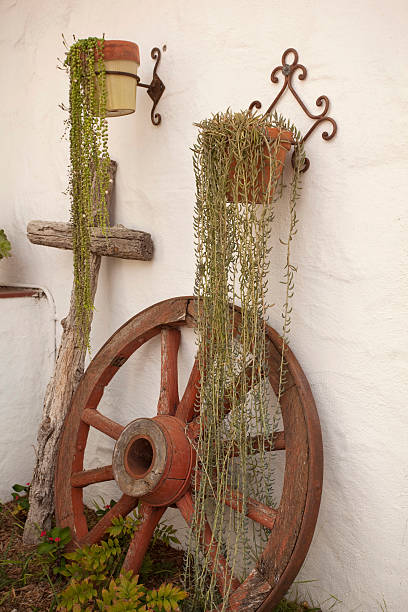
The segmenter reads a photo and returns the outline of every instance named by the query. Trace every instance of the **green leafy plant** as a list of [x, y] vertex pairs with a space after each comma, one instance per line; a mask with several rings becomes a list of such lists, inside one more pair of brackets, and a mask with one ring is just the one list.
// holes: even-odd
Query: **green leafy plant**
[[102, 540], [100, 544], [94, 544], [91, 546], [84, 546], [72, 552], [65, 554], [65, 558], [69, 561], [64, 568], [60, 569], [59, 573], [68, 578], [78, 581], [89, 579], [96, 583], [104, 583], [108, 577], [114, 573], [122, 554], [122, 549], [117, 538], [112, 539], [110, 538], [106, 541]]
[[180, 609], [178, 603], [188, 597], [188, 593], [180, 589], [180, 588], [169, 583], [170, 584], [162, 584], [158, 590], [154, 589], [146, 593], [146, 606], [141, 610], [152, 610], [155, 612], [159, 612], [164, 611], [169, 612], [172, 610], [177, 611]]
[[105, 503], [104, 499], [101, 496], [102, 504], [103, 505], [99, 505], [94, 499], [93, 504], [95, 508], [95, 512], [98, 517], [102, 517], [116, 504], [115, 500], [111, 499], [109, 503]]
[[69, 611], [84, 610], [83, 606], [87, 604], [94, 604], [86, 607], [84, 612], [95, 610], [95, 603], [99, 610], [106, 612], [146, 612], [150, 610], [154, 612], [176, 612], [180, 610], [178, 603], [188, 596], [186, 592], [170, 583], [161, 585], [158, 589], [148, 589], [138, 582], [138, 576], [133, 576], [132, 572], [121, 573], [116, 579], [111, 580], [108, 587], [103, 589], [99, 598], [90, 578], [79, 583], [74, 579], [61, 596], [58, 608], [61, 612]]
[[95, 608], [88, 605], [85, 609], [83, 605], [95, 601], [97, 594], [97, 592], [94, 586], [91, 578], [86, 578], [79, 582], [79, 581], [72, 579], [69, 585], [59, 596], [59, 604], [57, 609], [62, 611], [85, 612], [92, 612]]
[[55, 526], [50, 530], [45, 530], [41, 531], [40, 536], [41, 540], [37, 547], [38, 562], [42, 567], [45, 575], [49, 576], [49, 568], [52, 568], [52, 575], [63, 575], [63, 571], [66, 565], [66, 560], [64, 556], [64, 549], [71, 540], [71, 532], [69, 527], [59, 527]]
[[70, 47], [64, 42], [68, 50], [64, 64], [69, 74], [70, 83], [69, 100], [69, 117], [66, 125], [69, 130], [70, 153], [69, 191], [71, 199], [71, 217], [73, 237], [76, 326], [78, 337], [89, 349], [89, 337], [92, 312], [94, 307], [90, 282], [90, 248], [91, 228], [95, 223], [105, 230], [108, 223], [108, 214], [106, 200], [109, 183], [108, 129], [106, 118], [106, 96], [105, 65], [103, 59], [104, 38], [88, 38], [78, 40]]
[[37, 552], [40, 554], [49, 554], [55, 559], [54, 555], [61, 552], [71, 540], [71, 533], [69, 527], [53, 527], [50, 531], [42, 530], [40, 536], [43, 540], [37, 545]]
[[131, 538], [134, 534], [139, 526], [141, 521], [138, 509], [136, 509], [130, 514], [125, 517], [122, 516], [114, 517], [111, 524], [106, 531], [107, 534], [113, 537], [119, 537], [121, 541], [122, 546], [128, 544]]
[[3, 229], [0, 229], [0, 259], [8, 257], [10, 257], [11, 245], [7, 238], [7, 237]]
[[154, 532], [151, 544], [152, 548], [159, 541], [167, 546], [171, 546], [171, 544], [175, 544], [179, 545], [180, 542], [176, 535], [178, 531], [171, 525], [163, 523], [159, 523]]
[[[206, 426], [201, 428], [196, 447], [199, 478], [195, 484], [195, 510], [190, 531], [186, 568], [186, 586], [192, 594], [187, 603], [190, 610], [226, 609], [234, 572], [240, 563], [248, 570], [259, 556], [269, 533], [266, 528], [248, 522], [245, 511], [225, 514], [225, 501], [231, 487], [240, 490], [243, 510], [250, 496], [273, 508], [274, 504], [273, 476], [266, 450], [273, 447], [273, 434], [277, 424], [280, 397], [285, 385], [285, 347], [288, 341], [295, 270], [290, 257], [291, 242], [296, 232], [296, 204], [305, 157], [300, 132], [283, 117], [254, 115], [249, 112], [232, 113], [229, 109], [197, 124], [200, 132], [193, 150], [193, 163], [196, 181], [196, 204], [194, 218], [196, 253], [197, 339], [200, 376], [199, 413]], [[283, 346], [275, 414], [270, 414], [265, 375], [268, 371], [267, 347], [265, 340], [265, 319], [269, 306], [267, 296], [271, 231], [277, 202], [283, 195], [282, 146], [292, 141], [295, 145], [294, 168], [289, 189], [289, 229], [283, 243], [286, 249], [284, 267]], [[221, 602], [217, 587], [215, 565], [220, 573], [224, 563], [232, 569]], [[211, 548], [203, 552], [201, 542], [205, 540], [206, 518], [212, 516], [212, 536], [218, 544], [215, 557]], [[241, 315], [239, 322], [230, 304], [240, 305]]]
[[14, 484], [12, 487], [13, 490], [11, 494], [14, 501], [17, 502], [12, 512], [14, 514], [18, 514], [21, 512], [25, 515], [27, 515], [29, 508], [29, 499], [30, 483], [26, 483], [26, 485]]
[[[177, 610], [177, 607], [171, 607], [186, 596], [178, 587], [170, 586], [158, 594], [154, 590], [149, 591], [135, 578], [120, 572], [130, 541], [140, 525], [141, 520], [138, 507], [131, 515], [114, 517], [101, 543], [83, 547], [63, 555], [67, 563], [57, 567], [54, 572], [68, 579], [69, 583], [59, 596], [59, 610], [83, 610], [74, 607], [92, 603], [91, 611], [97, 606], [107, 605], [106, 610]], [[140, 572], [141, 579], [148, 580], [154, 575], [174, 573], [177, 568], [171, 567], [165, 561], [154, 564], [150, 552], [152, 547], [160, 543], [167, 546], [171, 543], [179, 544], [174, 527], [161, 522], [156, 528], [149, 549], [146, 554]], [[135, 605], [136, 597], [142, 597], [139, 608], [125, 607]], [[101, 511], [108, 510], [106, 505], [102, 499], [103, 507], [95, 504]]]
[[102, 599], [97, 600], [99, 610], [120, 612], [119, 611], [141, 610], [145, 596], [146, 590], [143, 585], [138, 584], [138, 579], [134, 577], [131, 572], [120, 574], [119, 579], [111, 580], [108, 588], [102, 590]]

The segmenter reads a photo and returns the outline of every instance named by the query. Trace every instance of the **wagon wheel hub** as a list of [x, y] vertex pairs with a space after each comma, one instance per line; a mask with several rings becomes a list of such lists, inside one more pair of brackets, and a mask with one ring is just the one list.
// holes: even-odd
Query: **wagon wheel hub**
[[191, 473], [195, 458], [194, 453], [185, 432], [185, 425], [175, 416], [161, 415], [153, 418], [140, 418], [133, 421], [123, 430], [115, 445], [112, 466], [115, 479], [122, 492], [130, 496], [136, 497], [153, 506], [167, 506], [175, 502], [183, 496], [191, 481]]

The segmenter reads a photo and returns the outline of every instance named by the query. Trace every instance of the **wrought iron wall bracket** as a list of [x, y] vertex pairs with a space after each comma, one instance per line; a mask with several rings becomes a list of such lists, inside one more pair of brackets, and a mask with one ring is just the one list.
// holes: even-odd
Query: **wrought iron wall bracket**
[[142, 87], [147, 89], [147, 93], [153, 102], [153, 107], [151, 111], [151, 120], [153, 124], [157, 126], [161, 123], [161, 115], [155, 112], [156, 107], [165, 89], [164, 83], [157, 74], [157, 70], [161, 57], [161, 52], [158, 47], [154, 47], [151, 52], [152, 59], [156, 61], [153, 71], [152, 80], [150, 84], [140, 83], [140, 77], [136, 77], [137, 79], [138, 87]]
[[[265, 116], [272, 113], [286, 89], [289, 89], [305, 113], [310, 118], [315, 121], [301, 141], [305, 142], [318, 126], [324, 122], [329, 122], [331, 125], [331, 132], [323, 131], [322, 138], [327, 141], [332, 139], [335, 135], [337, 131], [337, 124], [335, 120], [327, 115], [329, 108], [329, 98], [323, 94], [316, 99], [316, 105], [323, 108], [322, 112], [318, 114], [313, 114], [302, 101], [293, 86], [292, 82], [292, 78], [296, 71], [301, 71], [298, 75], [299, 80], [305, 80], [307, 75], [307, 69], [302, 65], [298, 63], [298, 52], [293, 48], [289, 48], [283, 53], [282, 60], [282, 65], [274, 68], [271, 74], [271, 79], [272, 83], [278, 83], [280, 79], [276, 76], [280, 71], [284, 77], [284, 81], [281, 89], [265, 113]], [[257, 100], [251, 103], [249, 109], [252, 110], [253, 108], [260, 109], [263, 105]], [[310, 162], [307, 157], [302, 172], [305, 172], [310, 167]], [[293, 54], [293, 62], [289, 63], [287, 59], [290, 54]], [[294, 158], [292, 154], [292, 165]]]
[[[161, 58], [161, 51], [156, 47], [151, 50], [151, 56], [156, 62], [154, 67], [152, 80], [150, 84], [141, 83], [140, 77], [133, 73], [115, 70], [106, 70], [104, 74], [120, 75], [127, 76], [136, 79], [138, 87], [146, 88], [149, 95], [153, 102], [153, 107], [151, 113], [151, 120], [153, 124], [157, 126], [161, 123], [161, 115], [154, 112], [159, 101], [165, 89], [164, 83], [157, 74], [157, 68]], [[99, 74], [99, 72], [95, 70], [95, 74]]]

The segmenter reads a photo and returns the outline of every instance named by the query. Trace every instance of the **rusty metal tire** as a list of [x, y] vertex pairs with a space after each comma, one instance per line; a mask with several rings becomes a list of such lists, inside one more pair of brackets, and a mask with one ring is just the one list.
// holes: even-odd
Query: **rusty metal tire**
[[[141, 500], [142, 523], [130, 545], [123, 567], [138, 572], [156, 525], [167, 507], [175, 504], [188, 522], [191, 517], [194, 502], [191, 494], [190, 479], [195, 455], [190, 443], [195, 423], [194, 402], [200, 380], [196, 361], [183, 395], [179, 401], [177, 382], [177, 359], [181, 327], [195, 325], [196, 297], [177, 297], [155, 304], [133, 317], [112, 335], [91, 362], [80, 382], [65, 422], [60, 444], [55, 486], [56, 517], [58, 525], [71, 527], [74, 547], [98, 542], [115, 516], [129, 514]], [[271, 611], [284, 595], [295, 578], [304, 560], [311, 542], [318, 514], [321, 494], [323, 465], [322, 442], [319, 420], [309, 384], [293, 353], [287, 348], [288, 375], [281, 406], [284, 430], [276, 436], [275, 450], [286, 449], [284, 481], [279, 507], [274, 509], [263, 506], [254, 500], [248, 507], [248, 517], [272, 527], [270, 537], [257, 565], [242, 584], [235, 581], [236, 588], [230, 597], [228, 611]], [[143, 344], [157, 334], [161, 334], [161, 380], [157, 416], [152, 419], [137, 419], [125, 427], [102, 415], [97, 409], [105, 387], [128, 358]], [[123, 493], [114, 507], [88, 532], [82, 497], [83, 488], [87, 485], [115, 479]], [[89, 470], [82, 469], [89, 427], [94, 427], [116, 440], [112, 464]], [[272, 388], [277, 392], [281, 344], [279, 334], [267, 326], [269, 377]], [[217, 579], [221, 592], [223, 578], [221, 574]], [[235, 499], [239, 504], [239, 491]]]

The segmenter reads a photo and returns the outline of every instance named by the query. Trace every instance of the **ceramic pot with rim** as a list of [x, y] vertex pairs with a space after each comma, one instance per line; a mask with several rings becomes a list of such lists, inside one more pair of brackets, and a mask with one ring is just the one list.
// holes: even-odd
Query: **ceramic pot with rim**
[[106, 105], [106, 117], [112, 117], [126, 115], [134, 112], [136, 107], [137, 73], [140, 63], [139, 48], [137, 44], [129, 41], [117, 40], [105, 40], [103, 46], [103, 51], [106, 74], [106, 90], [107, 94]]

